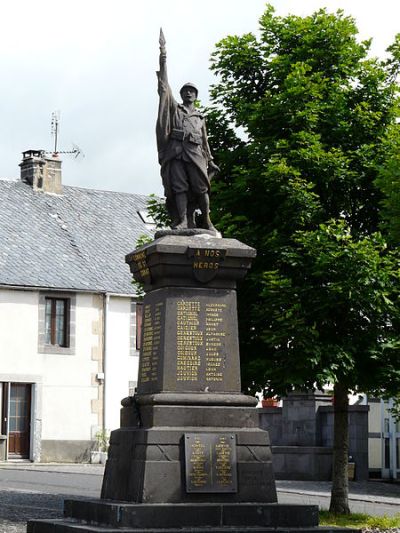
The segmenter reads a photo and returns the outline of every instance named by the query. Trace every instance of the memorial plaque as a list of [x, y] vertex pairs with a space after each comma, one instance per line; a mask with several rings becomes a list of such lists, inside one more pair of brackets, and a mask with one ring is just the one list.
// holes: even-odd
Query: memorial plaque
[[157, 385], [160, 374], [160, 364], [164, 325], [164, 302], [156, 302], [154, 303], [145, 303], [143, 307], [142, 340], [139, 365], [139, 380], [142, 386], [151, 385], [149, 386]]
[[233, 493], [237, 492], [237, 471], [236, 448], [236, 434], [209, 433], [187, 433], [184, 435], [185, 445], [185, 462], [186, 484], [186, 492], [191, 493], [197, 492], [206, 493], [217, 493], [224, 492]]
[[235, 304], [227, 293], [222, 299], [209, 294], [205, 299], [201, 294], [194, 298], [187, 298], [177, 299], [175, 304], [176, 322], [176, 373], [177, 389], [197, 386], [201, 390], [207, 387], [211, 390], [226, 389], [224, 382], [226, 377], [228, 356], [233, 367], [237, 348], [230, 333], [234, 331], [235, 324], [231, 319], [230, 306]]
[[138, 394], [156, 393], [162, 390], [177, 392], [203, 391], [216, 392], [240, 392], [239, 365], [239, 349], [237, 331], [236, 296], [233, 290], [212, 290], [172, 289], [159, 289], [146, 295], [143, 304], [142, 342], [139, 365]]

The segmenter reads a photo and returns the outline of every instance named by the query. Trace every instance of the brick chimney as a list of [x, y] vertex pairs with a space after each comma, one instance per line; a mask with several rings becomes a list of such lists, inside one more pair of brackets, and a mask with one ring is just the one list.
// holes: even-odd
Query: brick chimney
[[62, 162], [56, 153], [51, 155], [47, 154], [42, 150], [28, 150], [23, 153], [23, 158], [20, 164], [22, 181], [31, 185], [35, 191], [41, 191], [47, 193], [62, 194], [61, 167]]

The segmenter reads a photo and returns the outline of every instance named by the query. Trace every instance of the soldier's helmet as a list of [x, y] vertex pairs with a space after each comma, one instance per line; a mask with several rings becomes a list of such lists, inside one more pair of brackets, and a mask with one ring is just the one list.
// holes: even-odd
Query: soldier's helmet
[[182, 95], [183, 90], [187, 87], [189, 87], [195, 90], [196, 92], [196, 99], [198, 95], [198, 89], [195, 84], [191, 83], [192, 82], [188, 82], [184, 84], [180, 90], [180, 94]]

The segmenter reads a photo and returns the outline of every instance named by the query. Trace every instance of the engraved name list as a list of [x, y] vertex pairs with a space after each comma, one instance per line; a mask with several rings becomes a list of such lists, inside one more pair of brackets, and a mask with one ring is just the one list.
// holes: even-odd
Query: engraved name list
[[224, 326], [224, 313], [228, 304], [219, 302], [181, 300], [176, 302], [176, 371], [177, 381], [194, 381], [219, 382], [223, 381], [226, 357], [225, 342], [226, 332]]

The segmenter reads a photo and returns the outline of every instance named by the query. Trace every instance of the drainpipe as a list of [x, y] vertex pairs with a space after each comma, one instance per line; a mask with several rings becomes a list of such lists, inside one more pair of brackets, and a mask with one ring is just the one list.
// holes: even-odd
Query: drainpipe
[[102, 356], [103, 360], [103, 370], [104, 374], [103, 391], [103, 430], [107, 430], [107, 389], [108, 367], [108, 339], [109, 337], [108, 333], [109, 321], [108, 317], [109, 313], [109, 308], [110, 296], [108, 293], [104, 293], [103, 302], [103, 318], [104, 316], [103, 325], [103, 352]]
[[391, 411], [394, 405], [393, 399], [392, 398], [388, 400], [389, 425], [390, 451], [390, 467], [391, 471], [390, 476], [392, 480], [397, 480], [397, 474], [399, 467], [397, 460], [397, 448], [396, 443], [397, 439], [396, 430], [396, 421]]

